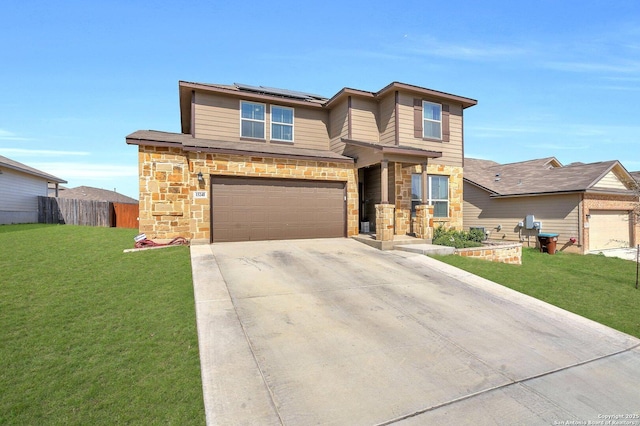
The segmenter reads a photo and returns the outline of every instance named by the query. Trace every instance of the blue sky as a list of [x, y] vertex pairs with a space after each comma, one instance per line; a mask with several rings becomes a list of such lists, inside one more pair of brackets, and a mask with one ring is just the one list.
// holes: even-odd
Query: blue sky
[[504, 163], [553, 156], [563, 163], [620, 160], [629, 171], [640, 170], [640, 2], [631, 1], [459, 1], [445, 2], [405, 1], [324, 1], [236, 2], [212, 0], [200, 2], [124, 1], [6, 1], [0, 14], [0, 154], [68, 180], [70, 187], [85, 185], [114, 190], [138, 198], [137, 147], [125, 145], [125, 135], [141, 129], [180, 132], [178, 81], [264, 85], [331, 96], [345, 86], [375, 92], [394, 80], [477, 99], [479, 104], [465, 111], [465, 155]]

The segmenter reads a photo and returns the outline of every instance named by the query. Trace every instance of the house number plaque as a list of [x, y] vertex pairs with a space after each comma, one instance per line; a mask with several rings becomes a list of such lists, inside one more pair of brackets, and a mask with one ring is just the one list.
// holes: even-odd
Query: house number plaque
[[198, 199], [199, 198], [207, 198], [207, 192], [205, 191], [194, 191], [194, 198]]

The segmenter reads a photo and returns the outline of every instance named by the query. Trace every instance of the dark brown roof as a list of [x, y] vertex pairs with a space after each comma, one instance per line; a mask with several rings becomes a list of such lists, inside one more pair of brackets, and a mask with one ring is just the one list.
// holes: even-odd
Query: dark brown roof
[[0, 168], [3, 167], [25, 173], [45, 179], [49, 182], [58, 183], [67, 183], [67, 181], [52, 175], [18, 162], [3, 156], [0, 156]]
[[59, 198], [81, 199], [95, 201], [104, 201], [127, 204], [138, 204], [138, 200], [119, 193], [114, 191], [86, 186], [80, 186], [73, 188], [69, 188], [59, 192]]
[[492, 161], [469, 158], [465, 158], [464, 169], [464, 179], [491, 192], [493, 196], [517, 196], [539, 194], [577, 192], [591, 191], [595, 192], [599, 191], [629, 193], [621, 189], [603, 189], [594, 187], [606, 174], [613, 170], [616, 174], [620, 176], [623, 183], [627, 184], [631, 176], [617, 160], [584, 164], [585, 163], [574, 163], [564, 166], [553, 157], [544, 158], [521, 162], [505, 164], [499, 164]]
[[129, 144], [138, 145], [165, 146], [179, 146], [186, 151], [193, 151], [214, 152], [226, 154], [248, 155], [268, 157], [318, 160], [319, 161], [348, 162], [353, 163], [353, 159], [341, 155], [331, 151], [297, 148], [288, 145], [270, 144], [259, 142], [242, 141], [238, 142], [220, 141], [196, 138], [188, 134], [161, 132], [148, 130], [146, 131], [137, 131], [127, 136], [125, 141]]

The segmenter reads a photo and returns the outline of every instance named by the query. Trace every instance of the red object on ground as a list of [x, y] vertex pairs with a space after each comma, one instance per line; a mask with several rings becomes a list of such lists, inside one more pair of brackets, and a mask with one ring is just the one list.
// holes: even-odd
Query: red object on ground
[[162, 246], [181, 245], [189, 245], [189, 242], [185, 238], [181, 237], [177, 237], [166, 243], [157, 243], [153, 241], [146, 238], [142, 240], [135, 243], [135, 248], [139, 248], [158, 247]]

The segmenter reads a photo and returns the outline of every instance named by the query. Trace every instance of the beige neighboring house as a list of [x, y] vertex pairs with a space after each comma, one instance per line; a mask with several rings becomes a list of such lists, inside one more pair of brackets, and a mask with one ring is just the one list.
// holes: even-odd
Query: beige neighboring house
[[591, 251], [613, 248], [634, 246], [640, 242], [640, 227], [638, 223], [638, 192], [634, 190], [635, 182], [631, 174], [617, 161], [610, 161], [591, 163], [574, 163], [564, 166], [554, 157], [500, 165], [493, 161], [465, 158], [464, 181], [464, 224], [466, 229], [482, 227], [491, 239], [521, 241], [532, 246], [536, 245], [538, 233], [559, 233], [557, 249], [584, 254]]
[[260, 86], [207, 84], [181, 81], [179, 85], [181, 133], [138, 131], [126, 136], [126, 143], [138, 146], [140, 182], [140, 230], [150, 238], [171, 238], [179, 236], [200, 242], [336, 237], [352, 236], [369, 227], [382, 242], [406, 233], [429, 238], [433, 226], [441, 225], [462, 230], [463, 111], [476, 104], [475, 100], [422, 87], [394, 82], [376, 92], [345, 88], [329, 98], [312, 94]]
[[38, 196], [47, 196], [49, 183], [53, 186], [55, 192], [59, 184], [68, 182], [62, 179], [0, 155], [0, 224], [38, 223]]
[[58, 198], [64, 198], [97, 201], [105, 201], [114, 203], [131, 204], [138, 204], [138, 200], [119, 193], [118, 192], [104, 189], [87, 186], [78, 186], [80, 187], [66, 188], [59, 192]]

